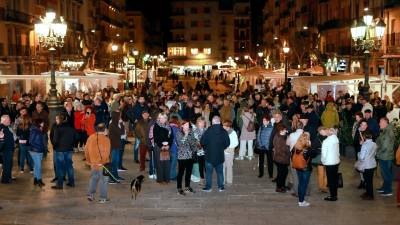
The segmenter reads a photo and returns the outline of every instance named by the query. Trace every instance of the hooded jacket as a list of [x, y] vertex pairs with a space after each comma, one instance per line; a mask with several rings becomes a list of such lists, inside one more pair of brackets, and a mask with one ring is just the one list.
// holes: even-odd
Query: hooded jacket
[[226, 130], [219, 124], [214, 124], [207, 129], [203, 135], [200, 142], [201, 144], [204, 148], [206, 161], [210, 163], [214, 166], [216, 166], [224, 162], [225, 155], [224, 154], [224, 150], [230, 145], [230, 141], [229, 136]]
[[321, 155], [321, 161], [323, 165], [327, 166], [336, 165], [340, 163], [340, 162], [339, 141], [336, 135], [330, 135], [322, 142]]
[[393, 160], [394, 158], [394, 151], [395, 137], [393, 129], [393, 127], [390, 123], [386, 128], [382, 130], [379, 136], [376, 141], [377, 147], [378, 145], [377, 154], [377, 158], [381, 160]]
[[121, 146], [121, 135], [125, 134], [124, 133], [124, 127], [122, 123], [119, 123], [120, 117], [120, 112], [114, 111], [111, 114], [111, 122], [109, 126], [109, 136], [111, 144], [111, 149], [114, 150], [120, 150]]
[[323, 126], [329, 128], [333, 128], [339, 125], [339, 116], [337, 111], [333, 103], [328, 103], [324, 112], [322, 113], [321, 120]]

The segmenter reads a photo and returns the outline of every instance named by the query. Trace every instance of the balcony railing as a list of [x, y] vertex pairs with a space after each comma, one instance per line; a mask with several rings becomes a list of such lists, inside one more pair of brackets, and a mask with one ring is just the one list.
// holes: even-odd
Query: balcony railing
[[106, 15], [101, 15], [100, 18], [102, 20], [106, 21], [106, 22], [119, 27], [123, 27], [123, 23], [111, 18]]
[[323, 24], [319, 26], [319, 30], [321, 31], [330, 29], [334, 29], [346, 27], [350, 27], [351, 22], [352, 21], [348, 20], [332, 19], [334, 20], [329, 20], [324, 23]]
[[19, 23], [30, 25], [34, 24], [33, 23], [33, 16], [19, 11], [2, 8], [0, 8], [0, 20]]
[[72, 21], [67, 21], [68, 24], [68, 28], [72, 30], [79, 31], [83, 31], [83, 24], [74, 22]]

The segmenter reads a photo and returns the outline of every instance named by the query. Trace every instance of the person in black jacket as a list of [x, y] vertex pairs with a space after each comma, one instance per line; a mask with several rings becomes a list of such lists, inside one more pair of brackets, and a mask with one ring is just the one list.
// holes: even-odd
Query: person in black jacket
[[164, 113], [160, 113], [155, 124], [153, 129], [154, 147], [154, 153], [156, 164], [157, 182], [162, 183], [168, 183], [170, 180], [170, 154], [169, 154], [173, 139], [172, 129], [168, 123], [168, 116]]
[[223, 168], [223, 164], [225, 160], [225, 155], [224, 150], [230, 145], [230, 141], [229, 136], [227, 132], [221, 125], [220, 117], [215, 115], [212, 119], [212, 125], [206, 130], [201, 139], [200, 142], [205, 152], [206, 168], [206, 184], [202, 191], [207, 192], [211, 192], [212, 181], [212, 177], [213, 169], [215, 168], [217, 175], [218, 187], [220, 192], [225, 191], [224, 185]]
[[56, 157], [57, 184], [51, 188], [55, 189], [63, 189], [64, 174], [68, 174], [68, 181], [67, 186], [71, 187], [75, 186], [73, 166], [72, 155], [74, 146], [77, 136], [76, 132], [74, 128], [68, 125], [68, 121], [66, 119], [65, 115], [60, 114], [61, 123], [54, 131], [54, 146]]
[[24, 173], [24, 169], [25, 163], [26, 160], [31, 171], [33, 171], [33, 166], [32, 159], [29, 153], [29, 141], [31, 124], [29, 115], [24, 115], [20, 117], [19, 121], [20, 121], [17, 127], [16, 134], [18, 138], [19, 144], [19, 156], [20, 154], [19, 161], [19, 165], [20, 173]]
[[3, 170], [2, 172], [1, 183], [7, 184], [12, 182], [12, 172], [13, 160], [14, 146], [15, 144], [13, 135], [9, 127], [11, 123], [11, 120], [9, 115], [3, 115], [1, 116], [0, 127], [0, 150], [3, 154]]

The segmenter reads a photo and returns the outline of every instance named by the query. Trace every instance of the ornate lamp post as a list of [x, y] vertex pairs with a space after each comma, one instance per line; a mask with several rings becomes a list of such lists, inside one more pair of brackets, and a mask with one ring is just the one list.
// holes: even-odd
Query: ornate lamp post
[[286, 45], [285, 44], [283, 48], [282, 48], [284, 53], [285, 59], [285, 75], [284, 82], [287, 87], [288, 77], [288, 54], [290, 50], [290, 48]]
[[135, 85], [137, 88], [137, 68], [138, 62], [137, 64], [139, 52], [138, 50], [134, 50], [133, 53], [135, 60], [135, 66], [134, 64], [135, 68], [134, 72], [135, 80]]
[[51, 78], [49, 96], [47, 101], [50, 108], [56, 108], [60, 107], [60, 102], [58, 98], [57, 93], [55, 75], [55, 65], [54, 58], [55, 52], [57, 48], [62, 48], [64, 44], [64, 39], [66, 35], [67, 31], [67, 25], [62, 17], [56, 20], [56, 16], [55, 12], [47, 12], [44, 18], [40, 17], [40, 22], [35, 25], [35, 32], [38, 36], [39, 43], [42, 48], [48, 48], [50, 55], [50, 72]]
[[248, 68], [248, 63], [250, 56], [249, 55], [246, 55], [244, 56], [245, 62], [246, 71]]
[[363, 96], [368, 101], [370, 97], [369, 88], [370, 90], [369, 81], [369, 67], [370, 51], [374, 51], [379, 50], [382, 44], [382, 38], [384, 34], [385, 30], [385, 25], [384, 21], [380, 18], [374, 19], [371, 13], [367, 9], [365, 14], [361, 20], [357, 21], [355, 20], [353, 25], [351, 28], [351, 35], [354, 42], [354, 48], [358, 51], [363, 51], [365, 58], [365, 71], [364, 85], [359, 88], [359, 94]]
[[114, 44], [112, 44], [111, 49], [113, 53], [113, 59], [114, 73], [116, 73], [116, 53], [118, 50], [118, 45]]
[[262, 53], [264, 52], [258, 52], [259, 62], [260, 60], [260, 66], [262, 66], [262, 58], [264, 54]]

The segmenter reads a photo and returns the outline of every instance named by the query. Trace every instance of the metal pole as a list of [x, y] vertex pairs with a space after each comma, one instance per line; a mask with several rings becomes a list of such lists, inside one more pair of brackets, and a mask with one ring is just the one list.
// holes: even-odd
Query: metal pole
[[135, 80], [135, 85], [137, 88], [137, 64], [135, 60], [135, 68], [134, 72]]
[[285, 56], [285, 78], [284, 82], [287, 86], [287, 82], [288, 76], [287, 78], [288, 74], [288, 58], [289, 57]]
[[116, 73], [116, 56], [114, 52], [113, 59], [114, 69], [114, 73]]
[[364, 71], [365, 75], [364, 79], [364, 83], [363, 87], [361, 87], [360, 93], [368, 102], [370, 98], [369, 89], [370, 89], [369, 82], [369, 63], [370, 53], [367, 49], [364, 53], [365, 57], [365, 64]]
[[49, 50], [50, 56], [50, 73], [51, 77], [50, 88], [51, 86], [49, 93], [49, 101], [53, 103], [58, 103], [57, 93], [55, 75], [55, 60], [54, 58], [55, 50]]

